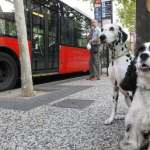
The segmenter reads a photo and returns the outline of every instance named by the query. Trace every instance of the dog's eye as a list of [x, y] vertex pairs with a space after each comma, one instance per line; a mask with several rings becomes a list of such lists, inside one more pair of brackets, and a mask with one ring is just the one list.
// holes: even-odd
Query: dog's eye
[[102, 27], [101, 32], [103, 32], [104, 31]]
[[146, 48], [143, 44], [138, 50], [140, 52], [144, 51], [145, 49], [146, 51]]
[[108, 30], [113, 31], [114, 31], [114, 28], [112, 27]]

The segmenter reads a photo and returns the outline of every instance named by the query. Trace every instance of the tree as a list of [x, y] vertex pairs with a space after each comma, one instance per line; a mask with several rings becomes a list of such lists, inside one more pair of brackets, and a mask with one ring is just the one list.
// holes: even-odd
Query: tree
[[136, 1], [134, 0], [114, 0], [117, 2], [116, 6], [120, 6], [117, 9], [117, 13], [118, 17], [117, 22], [119, 22], [130, 31], [134, 31], [135, 29], [135, 22], [136, 18], [135, 20], [136, 14]]
[[[118, 17], [117, 22], [119, 22], [130, 31], [134, 31], [135, 29], [135, 22], [136, 6], [136, 0], [114, 0], [112, 1], [116, 2], [117, 10], [117, 15]], [[91, 3], [91, 7], [94, 7], [94, 4], [95, 0], [82, 0], [85, 1], [89, 1]]]
[[84, 1], [89, 1], [91, 5], [91, 10], [93, 10], [94, 6], [95, 0], [81, 0]]
[[23, 96], [28, 97], [30, 97], [34, 95], [33, 90], [33, 85], [31, 71], [31, 67], [29, 53], [28, 45], [27, 40], [27, 34], [26, 29], [25, 18], [23, 4], [23, 0], [14, 0], [15, 14], [16, 26], [18, 39], [19, 45], [20, 54], [21, 70], [21, 76], [22, 88], [22, 92]]

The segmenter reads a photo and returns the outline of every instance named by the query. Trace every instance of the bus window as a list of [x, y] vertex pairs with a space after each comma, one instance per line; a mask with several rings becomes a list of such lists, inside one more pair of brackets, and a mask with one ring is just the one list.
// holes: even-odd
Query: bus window
[[81, 24], [77, 22], [76, 23], [75, 29], [76, 33], [75, 31], [76, 35], [76, 43], [77, 47], [81, 47], [86, 48], [87, 42], [88, 42], [87, 39], [87, 30], [89, 30], [85, 27], [86, 26]]
[[74, 46], [74, 24], [73, 20], [70, 19], [66, 17], [62, 17], [61, 20], [61, 27], [62, 35], [61, 44], [64, 44]]
[[14, 10], [14, 4], [13, 0], [8, 1], [4, 0], [1, 0], [0, 7], [0, 34], [3, 34], [8, 36], [12, 36], [16, 37], [17, 36], [16, 31], [15, 21]]
[[88, 30], [90, 29], [90, 25], [89, 23], [91, 22], [87, 22], [86, 17], [82, 15], [79, 13], [77, 13], [76, 20], [77, 20], [75, 24], [76, 41], [76, 43], [77, 47], [81, 47], [86, 48], [87, 42], [88, 42], [87, 39]]
[[90, 19], [86, 17], [82, 14], [68, 6], [62, 3], [60, 8], [61, 12], [61, 44], [66, 45], [68, 45], [78, 47], [86, 48], [87, 42], [87, 34], [91, 24]]
[[[8, 0], [10, 1], [5, 0], [1, 0], [0, 7], [0, 34], [2, 34], [6, 36], [17, 37], [16, 28], [15, 20], [14, 7], [14, 0]], [[30, 23], [29, 19], [30, 21], [30, 16], [29, 9], [26, 9], [27, 7], [26, 3], [27, 5], [29, 2], [29, 0], [24, 0], [25, 8], [25, 16], [27, 28], [27, 33], [29, 41], [30, 39]]]
[[61, 44], [73, 46], [75, 46], [74, 39], [75, 35], [74, 31], [75, 27], [75, 23], [74, 18], [75, 20], [74, 10], [70, 7], [62, 3], [61, 4], [61, 8], [60, 6], [61, 10]]
[[32, 13], [32, 17], [33, 23], [32, 21], [33, 31], [33, 37], [32, 42], [33, 40], [32, 44], [33, 50], [32, 48], [33, 53], [32, 57], [34, 58], [32, 59], [36, 61], [33, 61], [33, 71], [41, 70], [45, 69], [45, 11], [44, 7], [39, 4], [33, 3]]
[[5, 34], [5, 20], [1, 19], [0, 20], [0, 34]]
[[58, 64], [59, 60], [58, 61], [59, 56], [58, 58], [59, 53], [58, 48], [58, 36], [57, 38], [58, 32], [57, 28], [58, 24], [57, 25], [58, 21], [57, 13], [51, 10], [50, 12], [50, 9], [47, 13], [48, 19], [48, 68], [51, 69], [56, 69], [58, 68]]
[[49, 8], [55, 11], [58, 11], [58, 6], [59, 0], [36, 0], [36, 2], [38, 2], [46, 6], [46, 7], [50, 7]]

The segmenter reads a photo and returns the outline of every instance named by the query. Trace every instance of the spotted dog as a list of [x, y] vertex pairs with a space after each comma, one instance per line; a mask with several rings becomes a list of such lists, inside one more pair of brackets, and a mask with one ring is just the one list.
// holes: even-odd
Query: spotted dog
[[124, 77], [127, 70], [127, 68], [129, 65], [134, 56], [131, 54], [129, 52], [125, 42], [127, 40], [128, 36], [122, 29], [121, 27], [116, 24], [107, 24], [101, 29], [101, 33], [100, 38], [101, 43], [106, 44], [108, 45], [109, 49], [110, 62], [108, 70], [109, 75], [113, 88], [113, 106], [111, 115], [109, 119], [105, 121], [105, 124], [111, 124], [115, 118], [117, 119], [124, 119], [125, 116], [117, 116], [115, 117], [115, 115], [117, 111], [117, 105], [118, 101], [119, 91], [124, 95], [125, 101], [128, 107], [130, 107], [131, 103], [131, 98], [129, 94], [129, 92], [125, 91], [120, 87], [120, 83]]
[[[147, 147], [143, 144], [147, 143], [148, 147], [149, 146], [148, 150], [150, 150], [150, 140], [150, 42], [146, 43], [145, 43], [136, 51], [136, 55], [134, 60], [128, 68], [127, 72], [120, 86], [124, 89], [129, 90], [136, 89], [135, 93], [133, 97], [133, 101], [125, 118], [125, 124], [126, 128], [125, 137], [126, 141], [122, 144], [122, 148], [126, 147], [130, 147], [130, 150], [143, 150], [145, 149], [141, 147]], [[145, 142], [147, 139], [148, 143], [146, 142]]]

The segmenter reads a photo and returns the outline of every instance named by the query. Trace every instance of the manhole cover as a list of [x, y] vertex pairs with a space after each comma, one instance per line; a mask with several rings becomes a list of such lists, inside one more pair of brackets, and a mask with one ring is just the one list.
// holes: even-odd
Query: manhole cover
[[95, 101], [91, 100], [87, 100], [73, 99], [67, 99], [65, 100], [64, 100], [53, 105], [52, 106], [64, 108], [69, 108], [82, 109], [87, 107], [93, 103]]

